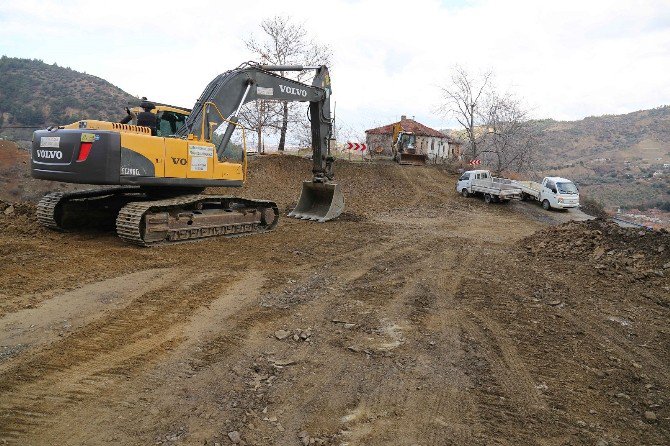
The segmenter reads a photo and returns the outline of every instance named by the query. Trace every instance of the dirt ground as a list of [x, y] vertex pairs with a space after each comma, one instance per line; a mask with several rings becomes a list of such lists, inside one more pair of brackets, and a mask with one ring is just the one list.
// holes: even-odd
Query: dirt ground
[[[480, 199], [459, 197], [453, 189], [456, 177], [434, 167], [338, 163], [337, 174], [348, 208], [340, 219], [322, 224], [283, 218], [274, 233], [147, 249], [125, 245], [112, 234], [91, 232], [63, 234], [39, 228], [32, 216], [34, 205], [22, 203], [0, 213], [0, 444], [41, 445], [230, 445], [655, 445], [670, 444], [670, 234], [625, 230], [599, 220], [556, 224], [575, 217], [569, 213], [545, 212], [531, 203], [486, 206]], [[250, 179], [240, 195], [277, 200], [283, 213], [297, 202], [300, 180], [309, 178], [310, 161], [294, 157], [269, 156], [252, 161]]]

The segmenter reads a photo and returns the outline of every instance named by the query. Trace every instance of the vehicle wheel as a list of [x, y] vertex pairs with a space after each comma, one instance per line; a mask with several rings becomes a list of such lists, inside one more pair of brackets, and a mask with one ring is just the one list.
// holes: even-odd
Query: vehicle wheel
[[470, 194], [469, 193], [467, 189], [465, 188], [463, 188], [461, 192], [461, 194], [464, 198], [468, 198]]
[[527, 195], [525, 192], [521, 194], [521, 201], [527, 201], [528, 197], [528, 193]]
[[549, 201], [546, 199], [542, 201], [542, 206], [544, 210], [550, 210], [551, 208]]
[[492, 196], [490, 194], [486, 194], [485, 193], [484, 198], [485, 203], [490, 204], [492, 201]]

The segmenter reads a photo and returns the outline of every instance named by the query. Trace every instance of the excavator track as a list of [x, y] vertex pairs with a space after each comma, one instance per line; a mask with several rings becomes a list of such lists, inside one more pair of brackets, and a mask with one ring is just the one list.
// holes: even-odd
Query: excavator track
[[[54, 230], [66, 231], [82, 225], [78, 218], [86, 221], [85, 226], [107, 226], [115, 220], [109, 216], [115, 216], [121, 207], [134, 199], [139, 199], [143, 196], [138, 187], [117, 187], [104, 189], [95, 189], [71, 192], [53, 192], [46, 195], [38, 202], [36, 215], [39, 223]], [[89, 211], [93, 209], [97, 212], [99, 219], [91, 218], [90, 212], [86, 212], [86, 216], [82, 216], [82, 209]]]
[[120, 238], [135, 245], [149, 246], [190, 241], [215, 236], [232, 237], [272, 231], [278, 223], [279, 211], [275, 202], [216, 195], [185, 195], [164, 199], [151, 199], [138, 187], [118, 187], [70, 192], [55, 192], [45, 195], [37, 205], [37, 219], [43, 225], [52, 229], [63, 231], [82, 227], [111, 229], [115, 227]]
[[56, 208], [63, 198], [65, 194], [61, 192], [54, 192], [46, 195], [38, 202], [36, 215], [39, 223], [46, 227], [57, 230], [63, 229], [59, 225], [55, 217]]
[[187, 195], [168, 199], [149, 201], [140, 201], [129, 203], [120, 210], [116, 222], [117, 234], [126, 242], [141, 246], [153, 246], [163, 244], [171, 244], [196, 240], [209, 237], [219, 236], [232, 237], [272, 231], [278, 223], [279, 213], [277, 205], [271, 201], [247, 199], [228, 196], [208, 195]]

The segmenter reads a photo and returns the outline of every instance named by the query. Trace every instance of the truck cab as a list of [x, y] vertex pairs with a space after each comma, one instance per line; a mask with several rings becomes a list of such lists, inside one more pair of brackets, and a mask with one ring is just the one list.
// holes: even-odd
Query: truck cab
[[[465, 195], [468, 193], [472, 193], [472, 182], [476, 180], [491, 180], [491, 175], [490, 171], [486, 170], [472, 170], [463, 172], [457, 183], [456, 187], [456, 191], [460, 194]], [[464, 189], [466, 193], [463, 193]]]
[[552, 208], [561, 209], [574, 208], [579, 206], [579, 191], [575, 184], [570, 180], [560, 177], [545, 177], [542, 182], [542, 186], [539, 199], [544, 209], [548, 210]]

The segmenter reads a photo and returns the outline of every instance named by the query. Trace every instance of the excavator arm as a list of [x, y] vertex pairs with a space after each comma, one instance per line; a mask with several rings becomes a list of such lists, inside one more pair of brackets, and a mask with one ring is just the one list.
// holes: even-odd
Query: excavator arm
[[[329, 151], [329, 143], [332, 132], [332, 122], [330, 114], [330, 77], [326, 66], [311, 67], [295, 66], [277, 66], [246, 64], [241, 67], [224, 73], [212, 80], [200, 96], [179, 135], [184, 136], [192, 134], [198, 139], [204, 139], [208, 135], [201, 135], [203, 118], [208, 126], [211, 121], [217, 126], [216, 133], [222, 132], [221, 126], [226, 127], [222, 137], [217, 144], [219, 157], [230, 139], [235, 127], [234, 123], [238, 123], [240, 110], [244, 104], [257, 100], [270, 100], [296, 102], [309, 102], [312, 138], [314, 181], [321, 182], [333, 179], [332, 162]], [[311, 86], [279, 75], [275, 72], [299, 71], [315, 70], [315, 75]], [[207, 103], [214, 103], [228, 123], [208, 114]]]
[[[215, 140], [217, 147], [217, 154], [220, 160], [238, 122], [241, 108], [246, 103], [257, 100], [265, 100], [309, 102], [309, 114], [311, 123], [313, 172], [313, 180], [304, 182], [300, 198], [296, 207], [288, 216], [323, 222], [339, 216], [344, 208], [344, 199], [338, 185], [333, 182], [333, 158], [330, 153], [330, 141], [332, 134], [332, 121], [330, 111], [331, 82], [327, 66], [306, 67], [302, 66], [276, 66], [247, 63], [236, 69], [223, 73], [210, 82], [197, 101], [186, 123], [177, 136], [184, 137], [192, 133], [196, 139], [206, 139], [212, 131], [221, 136]], [[277, 72], [315, 70], [315, 75], [310, 85], [281, 76]], [[226, 120], [210, 115], [207, 103], [213, 103]], [[215, 130], [211, 129], [211, 122], [215, 126]], [[203, 135], [203, 129], [207, 134]]]

